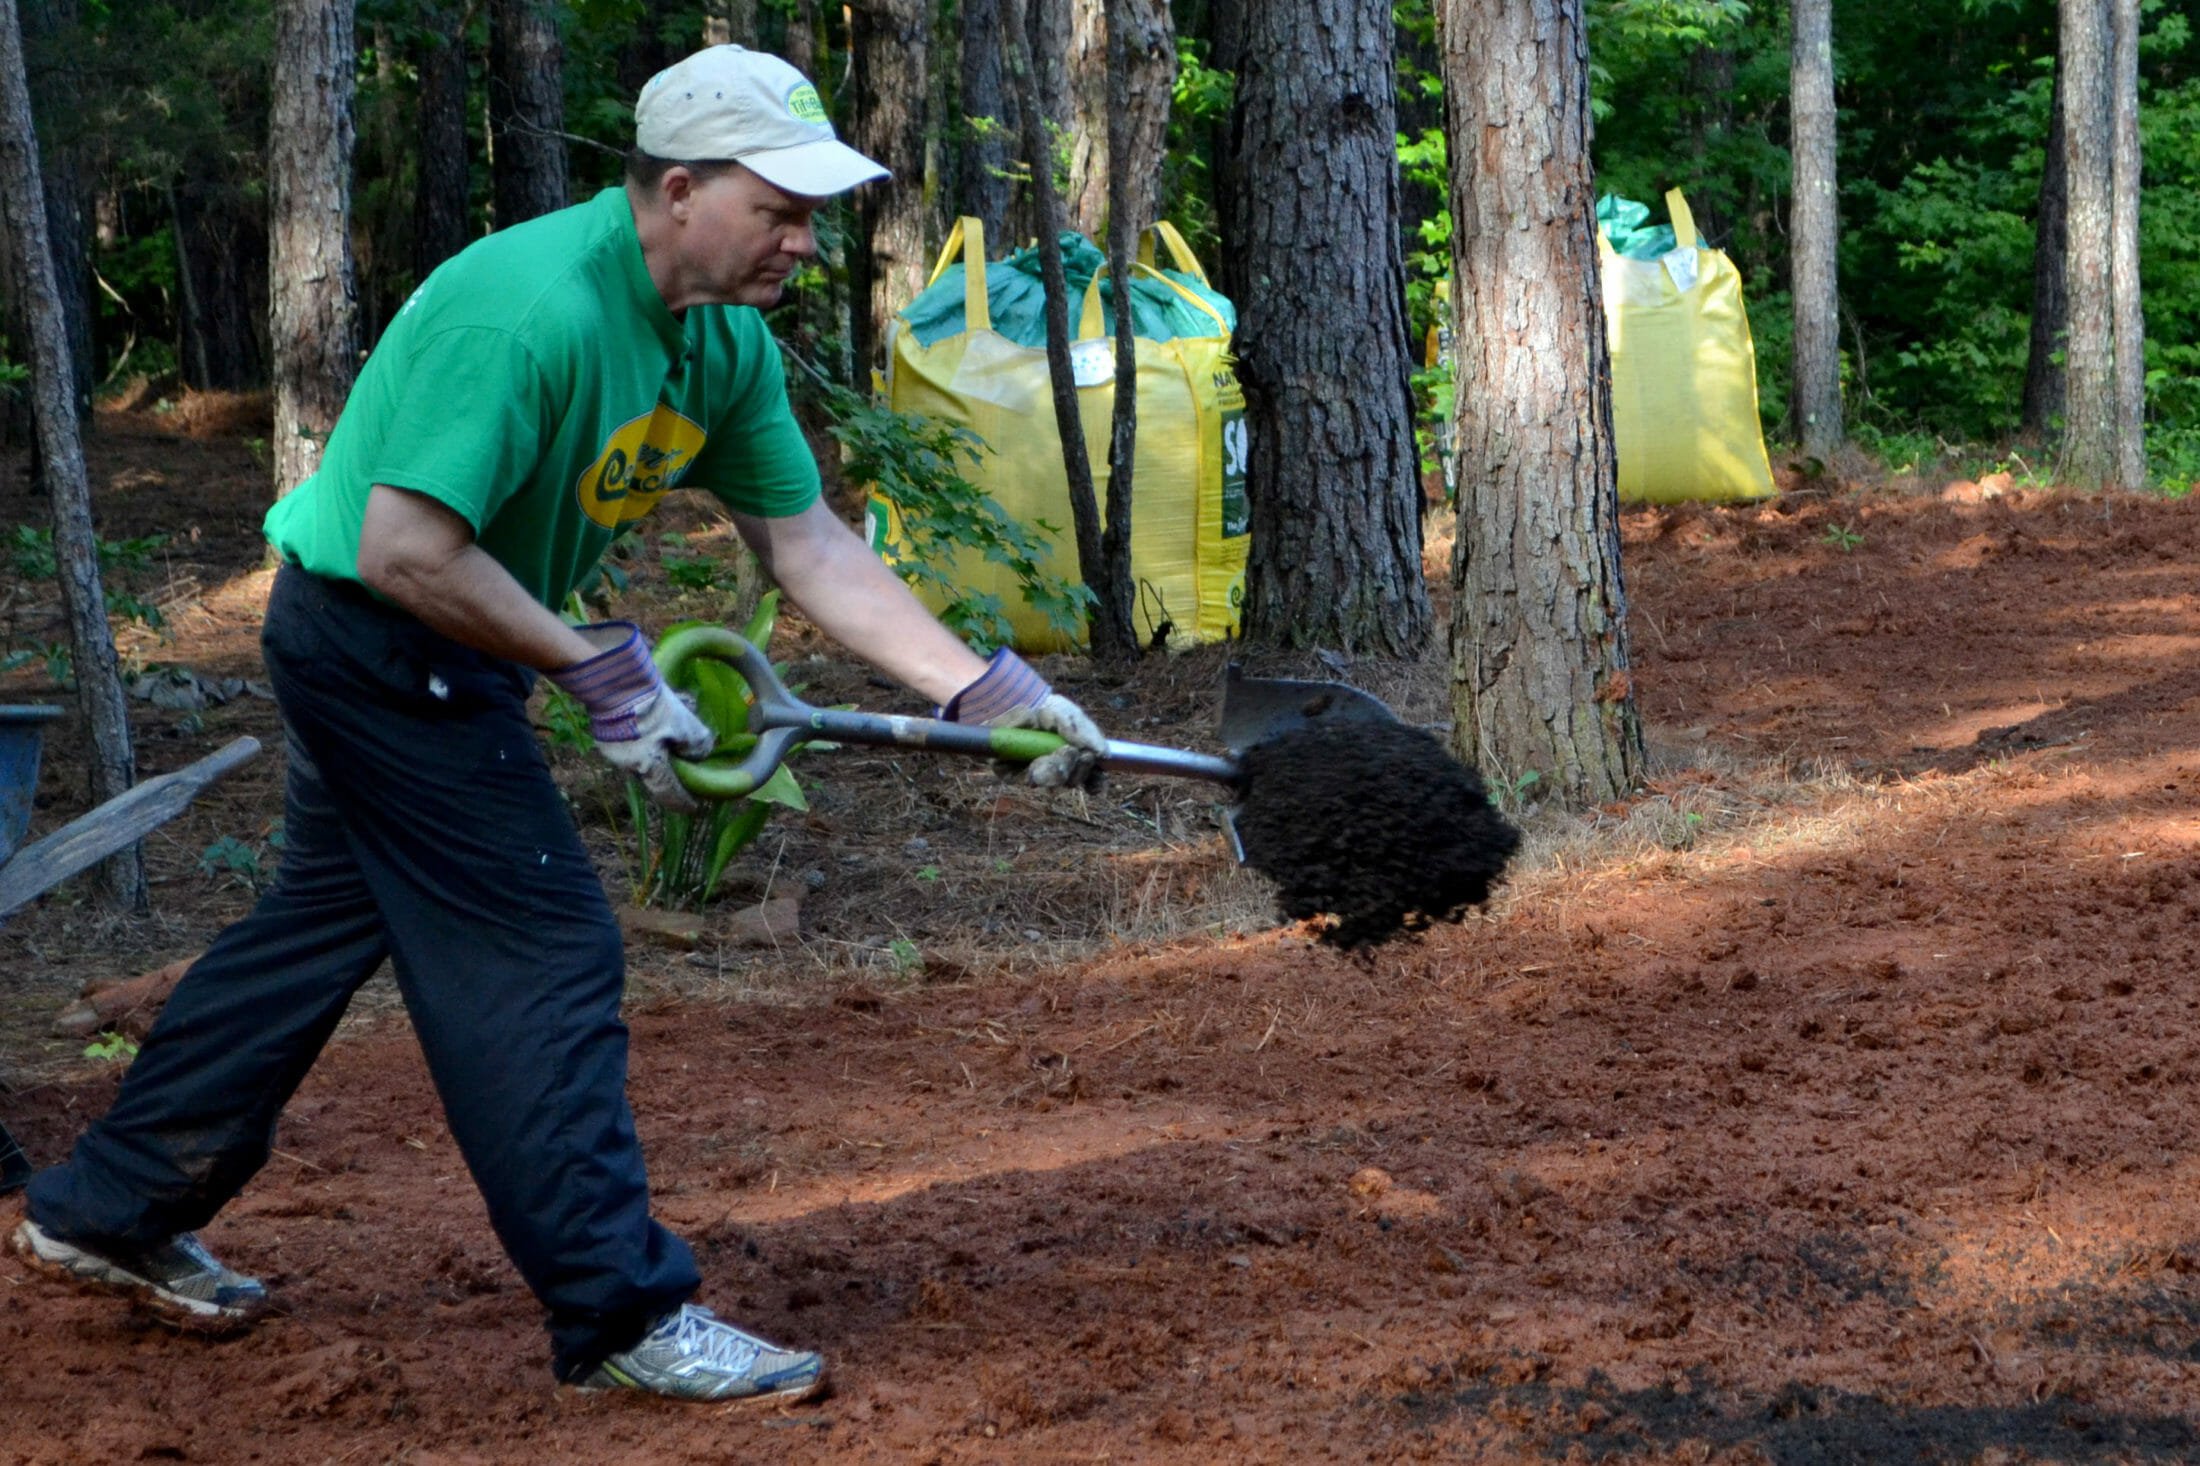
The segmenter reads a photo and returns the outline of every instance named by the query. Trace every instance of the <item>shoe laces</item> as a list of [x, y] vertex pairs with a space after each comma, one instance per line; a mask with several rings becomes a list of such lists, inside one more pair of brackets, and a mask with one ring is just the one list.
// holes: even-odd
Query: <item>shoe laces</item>
[[711, 1365], [736, 1375], [746, 1373], [762, 1351], [761, 1343], [720, 1320], [707, 1308], [692, 1304], [683, 1306], [678, 1316], [672, 1343], [680, 1353], [701, 1359]]

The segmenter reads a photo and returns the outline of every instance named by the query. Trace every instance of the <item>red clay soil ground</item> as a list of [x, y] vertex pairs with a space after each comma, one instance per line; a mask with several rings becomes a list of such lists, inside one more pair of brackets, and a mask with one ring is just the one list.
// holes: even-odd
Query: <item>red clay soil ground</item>
[[[1638, 693], [1659, 760], [1648, 794], [1585, 819], [1540, 813], [1513, 883], [1469, 923], [1352, 958], [1290, 930], [1196, 931], [891, 984], [802, 948], [749, 962], [769, 1003], [677, 990], [678, 959], [637, 953], [633, 1093], [664, 1219], [694, 1243], [721, 1312], [831, 1357], [838, 1392], [786, 1414], [584, 1395], [551, 1386], [535, 1307], [495, 1245], [398, 1012], [372, 1012], [333, 1045], [286, 1116], [277, 1159], [207, 1235], [227, 1259], [270, 1280], [283, 1312], [240, 1340], [201, 1342], [0, 1265], [0, 1461], [1068, 1461], [2185, 1462], [2200, 1451], [2200, 709], [2200, 512], [2182, 503], [2027, 493], [1978, 504], [1886, 491], [1626, 516]], [[111, 1067], [39, 1062], [25, 991], [186, 953], [244, 899], [191, 867], [189, 852], [273, 803], [265, 770], [157, 854], [168, 925], [115, 932], [64, 896], [0, 929], [19, 1082], [0, 1114], [49, 1159], [112, 1094]], [[820, 861], [953, 847], [959, 815], [927, 793], [900, 832], [826, 812]], [[1023, 863], [1096, 816], [1036, 802], [1010, 812]], [[1182, 836], [1181, 866], [1233, 879], [1212, 832]], [[1098, 705], [1161, 705], [1167, 673], [1141, 671]], [[147, 758], [171, 767], [225, 732], [213, 716]], [[928, 776], [884, 761], [836, 766], [886, 789]], [[974, 771], [952, 784], [971, 809], [992, 797]], [[29, 514], [11, 475], [0, 514]]]

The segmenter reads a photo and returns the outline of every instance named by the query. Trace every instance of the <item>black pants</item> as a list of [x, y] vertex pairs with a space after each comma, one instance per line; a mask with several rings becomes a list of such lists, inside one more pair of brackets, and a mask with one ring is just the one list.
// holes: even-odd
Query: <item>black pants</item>
[[28, 1208], [40, 1226], [71, 1240], [152, 1243], [205, 1224], [267, 1161], [276, 1120], [360, 986], [388, 955], [454, 1135], [512, 1260], [548, 1310], [559, 1378], [577, 1378], [691, 1295], [700, 1282], [687, 1247], [649, 1219], [645, 1171], [626, 1094], [627, 1032], [618, 1015], [624, 964], [619, 930], [524, 714], [530, 677], [512, 664], [466, 649], [352, 587], [286, 567], [275, 582], [262, 647], [286, 726], [288, 761], [283, 853], [276, 881], [249, 916], [223, 933], [177, 987], [106, 1116], [80, 1139], [69, 1162], [31, 1180]]

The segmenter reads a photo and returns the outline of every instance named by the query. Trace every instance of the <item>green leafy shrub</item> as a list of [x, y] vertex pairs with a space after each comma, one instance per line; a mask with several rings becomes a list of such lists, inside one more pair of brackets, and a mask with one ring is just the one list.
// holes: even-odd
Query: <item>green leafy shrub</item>
[[1060, 530], [1042, 521], [1027, 527], [964, 475], [963, 464], [979, 462], [987, 445], [967, 430], [895, 410], [806, 368], [810, 384], [831, 421], [830, 433], [842, 446], [847, 474], [892, 501], [900, 513], [904, 542], [886, 547], [887, 563], [909, 584], [936, 597], [943, 607], [938, 618], [982, 653], [1010, 643], [1014, 631], [998, 596], [964, 590], [955, 584], [946, 566], [957, 552], [973, 552], [1012, 571], [1025, 600], [1059, 633], [1080, 638], [1094, 597], [1083, 583], [1055, 576], [1044, 566], [1053, 549], [1046, 536]]

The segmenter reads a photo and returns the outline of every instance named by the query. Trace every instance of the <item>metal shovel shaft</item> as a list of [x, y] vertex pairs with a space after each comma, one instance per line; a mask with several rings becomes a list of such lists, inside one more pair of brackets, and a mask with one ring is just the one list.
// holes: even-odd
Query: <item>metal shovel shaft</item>
[[[655, 652], [659, 669], [671, 683], [696, 656], [726, 661], [742, 674], [756, 700], [750, 730], [759, 737], [740, 759], [674, 760], [675, 771], [685, 788], [698, 797], [723, 800], [744, 797], [762, 785], [797, 746], [814, 741], [906, 748], [1027, 764], [1064, 746], [1063, 738], [1033, 729], [991, 728], [936, 719], [819, 708], [800, 699], [785, 687], [761, 651], [729, 629], [694, 627], [667, 637]], [[1242, 779], [1242, 767], [1233, 759], [1170, 748], [1111, 740], [1100, 766], [1111, 772], [1193, 777], [1234, 785]]]

